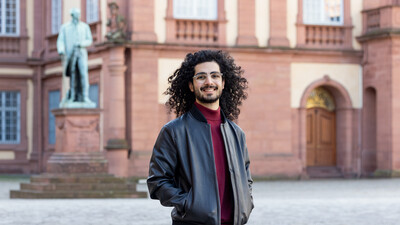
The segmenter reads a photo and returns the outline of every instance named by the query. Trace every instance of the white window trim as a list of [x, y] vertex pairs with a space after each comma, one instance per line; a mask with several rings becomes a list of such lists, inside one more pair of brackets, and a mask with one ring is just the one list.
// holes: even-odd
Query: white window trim
[[3, 18], [1, 19], [1, 23], [0, 36], [8, 36], [12, 37], [19, 36], [20, 34], [20, 7], [19, 0], [15, 0], [16, 8], [16, 33], [6, 33], [6, 10], [5, 3], [6, 5], [6, 0], [0, 0], [1, 8], [1, 15]]
[[[303, 0], [303, 22], [304, 24], [315, 25], [325, 25], [338, 26], [342, 26], [344, 22], [344, 2], [343, 0], [339, 0], [341, 1], [341, 7], [340, 12], [341, 18], [340, 16], [340, 21], [337, 22], [323, 21], [325, 16], [326, 10], [325, 12], [324, 5], [325, 4], [324, 1], [326, 0], [318, 0], [321, 4], [321, 16], [320, 21], [307, 21], [306, 17], [307, 11], [306, 7], [307, 1], [311, 1], [313, 0]], [[314, 1], [318, 1], [316, 0], [315, 0]]]
[[[173, 17], [176, 19], [182, 19], [203, 20], [217, 20], [218, 18], [218, 0], [207, 0], [210, 1], [208, 5], [204, 3], [204, 0], [173, 0]], [[191, 4], [190, 8], [191, 12], [188, 12], [180, 13], [180, 8], [178, 7], [183, 5], [179, 1], [184, 1], [187, 6]], [[210, 12], [208, 15], [198, 15], [198, 9], [200, 6], [204, 6], [208, 7], [207, 11]]]
[[[1, 121], [2, 125], [3, 126], [1, 126], [3, 130], [0, 131], [3, 135], [2, 134], [2, 139], [0, 139], [0, 144], [19, 144], [20, 142], [20, 134], [21, 130], [20, 129], [21, 119], [20, 115], [21, 111], [21, 106], [20, 102], [21, 96], [20, 91], [0, 91], [0, 98], [2, 98], [2, 101], [3, 105], [0, 105], [0, 110], [2, 113], [3, 120]], [[5, 132], [6, 126], [5, 115], [5, 111], [9, 108], [15, 109], [14, 108], [16, 107], [6, 107], [5, 104], [6, 97], [5, 97], [7, 92], [17, 92], [17, 131], [16, 136], [17, 134], [16, 140], [12, 141], [6, 141], [5, 138], [6, 133]]]
[[87, 0], [86, 3], [86, 21], [89, 25], [89, 23], [93, 23], [99, 21], [99, 4], [98, 0]]

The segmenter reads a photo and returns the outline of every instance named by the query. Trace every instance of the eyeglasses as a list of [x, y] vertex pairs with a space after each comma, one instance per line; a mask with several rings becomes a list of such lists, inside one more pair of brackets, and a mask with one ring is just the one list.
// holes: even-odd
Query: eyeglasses
[[[200, 72], [193, 76], [193, 79], [198, 82], [203, 82], [207, 79], [208, 75], [208, 74], [204, 72]], [[218, 72], [211, 72], [209, 76], [210, 76], [213, 81], [218, 82], [222, 81], [223, 75], [222, 73]]]

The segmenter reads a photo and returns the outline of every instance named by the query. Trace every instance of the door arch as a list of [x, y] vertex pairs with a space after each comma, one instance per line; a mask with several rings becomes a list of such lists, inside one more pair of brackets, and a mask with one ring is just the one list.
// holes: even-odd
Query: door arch
[[306, 165], [307, 167], [318, 166], [336, 166], [336, 123], [335, 102], [333, 97], [327, 90], [322, 87], [317, 87], [311, 91], [307, 99], [306, 108], [307, 109], [306, 114]]

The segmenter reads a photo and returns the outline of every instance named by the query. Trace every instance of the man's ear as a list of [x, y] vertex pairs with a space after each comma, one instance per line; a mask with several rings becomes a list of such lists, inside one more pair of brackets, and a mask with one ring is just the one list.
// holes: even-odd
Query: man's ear
[[194, 92], [194, 89], [193, 84], [194, 83], [190, 82], [187, 84], [189, 85], [189, 89], [193, 92]]

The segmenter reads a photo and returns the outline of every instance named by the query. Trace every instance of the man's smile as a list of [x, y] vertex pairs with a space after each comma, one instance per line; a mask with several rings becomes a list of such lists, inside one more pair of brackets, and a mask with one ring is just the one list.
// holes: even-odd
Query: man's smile
[[210, 92], [218, 90], [218, 87], [216, 86], [205, 86], [199, 89], [202, 91], [205, 92]]

